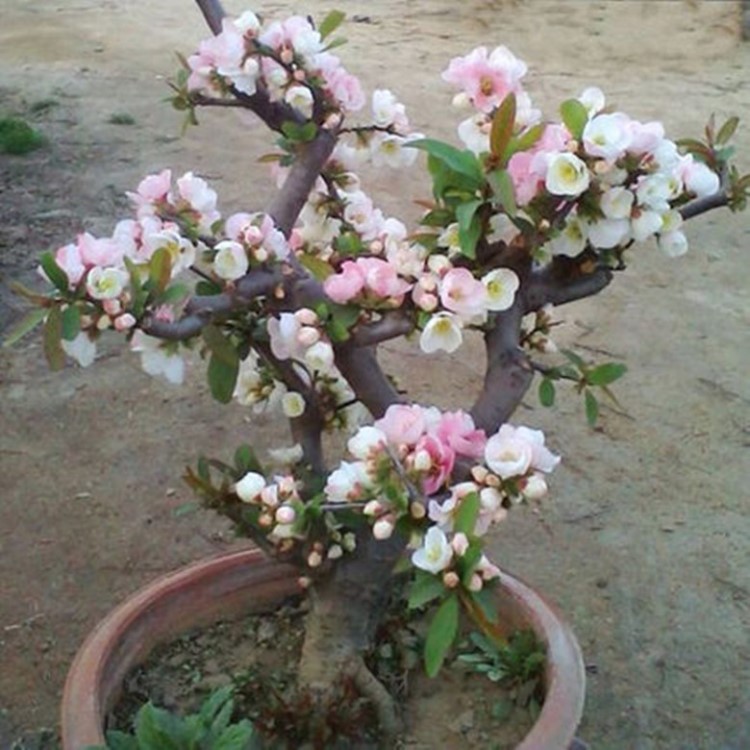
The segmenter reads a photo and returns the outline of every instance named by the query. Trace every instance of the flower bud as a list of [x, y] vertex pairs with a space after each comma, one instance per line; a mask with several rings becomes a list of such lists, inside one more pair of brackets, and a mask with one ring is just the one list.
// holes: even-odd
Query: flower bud
[[472, 478], [479, 484], [484, 484], [489, 474], [488, 470], [485, 466], [477, 465], [472, 468], [471, 471]]
[[522, 489], [523, 496], [528, 500], [533, 501], [539, 500], [546, 496], [548, 492], [548, 487], [546, 482], [542, 476], [538, 474], [533, 474], [527, 478], [525, 484]]
[[303, 326], [297, 334], [297, 342], [302, 346], [309, 347], [318, 342], [321, 335], [318, 329], [310, 326]]
[[411, 502], [410, 509], [410, 513], [412, 517], [417, 520], [424, 518], [426, 514], [426, 510], [424, 505], [420, 502]]
[[451, 541], [451, 546], [456, 555], [460, 557], [465, 554], [469, 546], [469, 541], [465, 533], [459, 532], [456, 533]]
[[282, 524], [292, 524], [296, 519], [296, 512], [291, 506], [285, 505], [280, 507], [276, 510], [275, 517], [276, 522]]
[[265, 262], [268, 258], [268, 251], [262, 247], [258, 247], [254, 252], [255, 259], [259, 262]]
[[318, 315], [312, 310], [308, 308], [301, 308], [294, 312], [294, 317], [301, 326], [315, 326], [319, 321]]
[[281, 52], [279, 56], [282, 63], [288, 65], [292, 63], [294, 59], [294, 53], [292, 49], [286, 46]]
[[134, 326], [136, 322], [136, 320], [132, 314], [128, 313], [123, 314], [118, 316], [114, 321], [114, 326], [117, 331], [123, 331], [128, 330]]
[[341, 546], [337, 544], [333, 544], [328, 550], [327, 557], [331, 560], [335, 560], [341, 558], [343, 554], [343, 550]]
[[342, 539], [341, 544], [344, 550], [348, 552], [352, 552], [356, 547], [356, 535], [352, 532], [348, 532], [344, 534]]
[[381, 514], [384, 509], [383, 505], [379, 501], [375, 500], [371, 500], [365, 505], [363, 510], [363, 514], [367, 516], [377, 516]]
[[497, 488], [501, 486], [501, 481], [499, 477], [493, 474], [489, 473], [485, 480], [485, 484], [490, 487]]
[[310, 587], [312, 580], [307, 576], [300, 576], [297, 582], [301, 589], [306, 589]]
[[394, 530], [394, 526], [390, 518], [382, 518], [373, 524], [373, 536], [378, 540], [386, 540], [390, 538]]
[[264, 528], [268, 528], [274, 524], [274, 520], [273, 516], [269, 513], [262, 513], [258, 519], [258, 525]]
[[481, 591], [483, 587], [483, 581], [480, 575], [474, 573], [472, 576], [468, 586], [469, 590], [475, 593]]
[[451, 589], [456, 588], [460, 582], [460, 577], [453, 571], [449, 571], [443, 574], [443, 583], [446, 588]]
[[103, 300], [102, 306], [104, 310], [109, 316], [114, 317], [118, 315], [122, 312], [122, 306], [119, 299], [114, 298], [112, 299], [107, 299]]
[[322, 556], [319, 552], [314, 550], [308, 555], [307, 559], [307, 563], [310, 568], [314, 568], [318, 567], [322, 564], [323, 560]]
[[428, 451], [424, 450], [420, 450], [415, 455], [413, 464], [415, 471], [426, 472], [432, 468], [432, 459]]
[[107, 315], [103, 315], [97, 319], [96, 328], [101, 331], [108, 329], [112, 323], [112, 319]]

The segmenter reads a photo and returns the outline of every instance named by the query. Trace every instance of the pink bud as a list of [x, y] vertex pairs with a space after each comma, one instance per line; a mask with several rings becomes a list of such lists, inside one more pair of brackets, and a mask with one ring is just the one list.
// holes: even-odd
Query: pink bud
[[287, 65], [291, 64], [294, 59], [294, 55], [293, 50], [287, 47], [282, 50], [280, 54], [280, 58], [281, 62]]
[[129, 313], [124, 313], [116, 318], [114, 321], [114, 326], [117, 331], [123, 331], [128, 330], [134, 326], [136, 322], [134, 316]]
[[377, 521], [373, 526], [373, 536], [379, 540], [385, 540], [391, 537], [394, 530], [394, 526], [391, 520], [387, 518], [384, 518]]
[[483, 586], [483, 581], [480, 575], [474, 573], [471, 578], [470, 582], [468, 586], [469, 590], [476, 593], [482, 590]]
[[289, 524], [294, 523], [297, 515], [293, 507], [284, 505], [277, 509], [275, 515], [276, 522], [282, 524]]
[[459, 532], [454, 535], [454, 536], [451, 542], [452, 547], [457, 556], [463, 556], [469, 547], [469, 542], [466, 534]]
[[365, 506], [363, 510], [363, 514], [367, 516], [378, 516], [384, 510], [383, 505], [379, 501], [375, 500], [370, 500]]
[[112, 317], [119, 315], [122, 311], [122, 307], [119, 299], [105, 299], [102, 304], [102, 306], [105, 312]]
[[453, 571], [447, 571], [443, 576], [443, 583], [446, 588], [452, 589], [457, 587], [460, 581], [459, 576]]
[[320, 333], [316, 327], [304, 326], [298, 332], [297, 337], [297, 341], [301, 346], [310, 347], [320, 340]]
[[302, 308], [294, 312], [294, 316], [297, 322], [304, 326], [315, 326], [319, 321], [318, 315], [312, 310], [308, 308]]

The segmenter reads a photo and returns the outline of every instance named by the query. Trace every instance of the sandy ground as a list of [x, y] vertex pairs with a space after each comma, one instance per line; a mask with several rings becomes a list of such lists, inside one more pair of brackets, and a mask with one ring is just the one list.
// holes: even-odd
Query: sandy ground
[[[569, 323], [561, 337], [586, 355], [627, 360], [631, 373], [616, 389], [628, 416], [605, 411], [598, 430], [590, 430], [572, 393], [549, 413], [531, 397], [518, 419], [543, 427], [564, 457], [543, 522], [519, 513], [493, 540], [494, 558], [541, 588], [570, 616], [589, 665], [588, 703], [581, 733], [599, 750], [741, 750], [750, 747], [750, 587], [747, 455], [750, 442], [748, 217], [716, 213], [691, 222], [689, 257], [670, 262], [649, 245], [633, 253], [631, 267], [599, 298], [559, 312]], [[0, 355], [0, 748], [25, 731], [54, 726], [66, 667], [90, 627], [123, 596], [163, 570], [233, 544], [221, 522], [206, 515], [179, 516], [173, 511], [190, 499], [178, 476], [203, 445], [226, 454], [240, 437], [271, 442], [275, 427], [211, 402], [196, 365], [185, 387], [168, 388], [142, 374], [135, 359], [111, 345], [95, 369], [47, 373], [38, 339], [32, 337]], [[4, 279], [33, 277], [34, 257], [69, 240], [81, 228], [105, 232], [125, 205], [121, 195], [149, 171], [193, 169], [216, 180], [226, 209], [262, 209], [269, 192], [255, 159], [266, 148], [265, 134], [234, 117], [207, 112], [202, 127], [179, 139], [179, 116], [163, 103], [176, 49], [189, 52], [205, 30], [190, 0], [164, 0], [157, 4], [120, 0], [0, 0], [0, 114], [23, 113], [50, 137], [49, 147], [25, 158], [0, 156], [0, 263]], [[351, 43], [341, 53], [369, 87], [389, 86], [401, 94], [418, 129], [452, 139], [455, 119], [438, 75], [450, 58], [481, 44], [507, 44], [532, 67], [530, 90], [548, 114], [563, 99], [597, 83], [620, 108], [642, 119], [660, 118], [674, 136], [698, 133], [709, 113], [746, 115], [750, 104], [750, 48], [738, 41], [739, 2], [625, 2], [385, 0], [377, 3], [338, 2], [353, 20], [344, 30]], [[385, 355], [417, 397], [458, 405], [482, 375], [480, 348], [425, 369], [411, 348], [391, 347]], [[428, 191], [421, 176], [376, 178], [385, 209], [394, 212]], [[268, 15], [297, 10], [319, 16], [332, 6], [315, 0], [301, 6], [262, 2], [255, 9]], [[0, 325], [17, 318], [23, 305], [0, 286]], [[750, 127], [738, 136], [745, 171], [750, 165]], [[130, 126], [108, 122], [114, 113], [132, 116]]]

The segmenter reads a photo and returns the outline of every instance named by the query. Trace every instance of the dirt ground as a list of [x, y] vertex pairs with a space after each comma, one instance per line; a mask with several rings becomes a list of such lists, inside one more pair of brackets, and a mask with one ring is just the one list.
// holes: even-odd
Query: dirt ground
[[[669, 261], [649, 245], [633, 253], [631, 267], [599, 298], [559, 311], [569, 324], [560, 338], [588, 356], [625, 359], [631, 370], [617, 390], [627, 416], [605, 410], [598, 430], [588, 429], [577, 398], [563, 395], [555, 411], [542, 410], [532, 396], [517, 419], [544, 428], [563, 458], [543, 520], [519, 512], [493, 539], [494, 558], [547, 593], [573, 620], [589, 670], [588, 699], [581, 734], [598, 750], [743, 750], [750, 747], [750, 525], [747, 485], [750, 420], [748, 329], [750, 322], [750, 216], [714, 213], [691, 222], [689, 256]], [[89, 629], [122, 597], [162, 571], [234, 544], [221, 521], [207, 515], [174, 513], [189, 497], [180, 472], [202, 448], [226, 455], [240, 438], [271, 444], [282, 434], [267, 417], [256, 420], [210, 401], [197, 364], [183, 387], [168, 387], [142, 373], [136, 360], [112, 343], [94, 368], [47, 372], [38, 338], [32, 337], [0, 354], [0, 748], [54, 726], [66, 668]], [[256, 160], [266, 146], [265, 133], [229, 113], [205, 113], [201, 126], [180, 139], [180, 117], [165, 104], [165, 78], [176, 70], [174, 50], [189, 52], [205, 32], [201, 17], [190, 0], [148, 3], [131, 0], [0, 0], [0, 115], [21, 114], [47, 135], [49, 146], [26, 157], [0, 156], [0, 261], [3, 279], [33, 280], [38, 254], [68, 241], [80, 230], [107, 232], [126, 205], [123, 195], [145, 174], [169, 166], [178, 173], [191, 168], [216, 181], [225, 211], [263, 208], [270, 192]], [[450, 58], [481, 44], [505, 44], [531, 65], [530, 90], [550, 116], [556, 103], [597, 83], [620, 108], [641, 119], [661, 119], [672, 136], [697, 134], [709, 114], [747, 116], [750, 103], [750, 45], [739, 42], [740, 2], [636, 2], [383, 0], [377, 3], [338, 0], [350, 19], [342, 55], [369, 86], [389, 86], [399, 93], [419, 130], [450, 139], [457, 119], [438, 75]], [[412, 348], [391, 346], [384, 356], [417, 397], [457, 406], [482, 377], [481, 348], [425, 368]], [[422, 177], [376, 176], [384, 209], [394, 212], [428, 192]], [[295, 10], [320, 17], [332, 4], [310, 0], [302, 5], [261, 2], [253, 9], [267, 15]], [[18, 318], [24, 306], [0, 284], [0, 328]], [[750, 125], [739, 131], [740, 164], [750, 169]]]

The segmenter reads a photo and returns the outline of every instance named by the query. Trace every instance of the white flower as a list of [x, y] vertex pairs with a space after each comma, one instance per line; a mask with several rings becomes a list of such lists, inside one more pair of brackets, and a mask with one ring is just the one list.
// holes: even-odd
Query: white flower
[[276, 510], [275, 517], [276, 522], [283, 525], [293, 524], [296, 519], [296, 512], [293, 507], [286, 505], [282, 505]]
[[631, 137], [629, 125], [630, 119], [622, 113], [613, 113], [609, 114], [600, 114], [592, 118], [585, 126], [582, 137], [585, 150], [588, 154], [601, 157], [608, 161], [615, 161], [624, 154], [631, 141]]
[[221, 278], [227, 280], [236, 280], [244, 276], [247, 272], [249, 267], [249, 263], [245, 249], [240, 243], [229, 240], [217, 243], [216, 248], [217, 252], [214, 258], [213, 265], [215, 273]]
[[235, 484], [234, 490], [242, 502], [248, 503], [252, 503], [256, 501], [265, 487], [266, 483], [265, 477], [258, 473], [254, 472], [248, 472], [244, 477]]
[[120, 296], [129, 279], [129, 274], [124, 270], [112, 267], [106, 268], [95, 266], [89, 272], [86, 279], [86, 289], [90, 297], [94, 299], [101, 300], [114, 299]]
[[456, 316], [448, 312], [441, 312], [432, 316], [420, 336], [420, 347], [424, 353], [430, 353], [441, 350], [451, 353], [457, 350], [462, 345], [462, 336], [461, 329], [457, 322]]
[[718, 175], [705, 164], [698, 162], [692, 162], [684, 177], [685, 185], [687, 190], [694, 193], [698, 198], [712, 195], [718, 192], [720, 187], [720, 181]]
[[82, 367], [89, 367], [93, 362], [96, 355], [96, 345], [85, 332], [80, 332], [71, 342], [62, 338], [61, 343], [64, 352], [78, 363]]
[[331, 344], [325, 341], [318, 341], [308, 348], [304, 355], [304, 361], [312, 371], [327, 372], [333, 367], [334, 361], [334, 353]]
[[592, 117], [600, 112], [605, 107], [605, 96], [599, 87], [589, 87], [583, 91], [578, 99], [583, 105], [589, 113], [589, 117]]
[[532, 449], [529, 443], [513, 435], [502, 435], [498, 433], [489, 439], [485, 447], [485, 460], [488, 467], [495, 473], [503, 479], [524, 475], [531, 466], [532, 456]]
[[679, 211], [674, 209], [662, 214], [662, 225], [660, 229], [660, 233], [668, 233], [673, 232], [681, 228], [683, 223], [683, 218]]
[[561, 232], [546, 243], [545, 248], [553, 255], [562, 255], [570, 257], [575, 257], [583, 251], [586, 245], [588, 233], [588, 226], [577, 215], [570, 215], [567, 219], [565, 224]]
[[517, 275], [513, 270], [506, 268], [500, 268], [489, 272], [481, 279], [486, 291], [486, 309], [493, 311], [501, 311], [509, 309], [513, 303], [517, 289], [519, 288], [520, 282]]
[[492, 215], [489, 221], [490, 232], [487, 238], [489, 242], [496, 242], [500, 241], [509, 244], [520, 234], [520, 231], [510, 218], [504, 213], [498, 213]]
[[448, 567], [453, 556], [453, 550], [444, 532], [436, 526], [432, 526], [426, 533], [422, 546], [413, 552], [411, 559], [414, 566], [431, 573], [436, 574]]
[[668, 232], [659, 235], [658, 240], [658, 245], [663, 252], [670, 257], [678, 257], [685, 254], [688, 249], [688, 242], [683, 232], [678, 230], [674, 231]]
[[458, 127], [458, 136], [467, 148], [475, 154], [487, 153], [490, 149], [490, 143], [488, 121], [486, 115], [479, 113], [461, 122]]
[[184, 377], [184, 359], [170, 349], [170, 345], [163, 342], [157, 338], [149, 336], [141, 331], [136, 331], [131, 342], [131, 350], [141, 353], [141, 366], [146, 373], [153, 376], [162, 376], [169, 382], [173, 384], [182, 384]]
[[607, 249], [616, 247], [622, 243], [628, 238], [630, 230], [630, 222], [626, 219], [604, 219], [589, 224], [587, 228], [588, 232], [588, 240], [593, 247], [598, 248]]
[[546, 190], [555, 195], [578, 196], [589, 187], [590, 177], [585, 163], [573, 154], [565, 152], [554, 155], [549, 161], [545, 181]]
[[606, 219], [625, 219], [630, 218], [631, 212], [635, 197], [633, 193], [628, 189], [620, 186], [618, 187], [613, 187], [602, 194], [601, 198], [600, 207]]
[[345, 503], [358, 498], [361, 494], [363, 489], [371, 486], [371, 481], [363, 462], [349, 462], [343, 461], [338, 468], [329, 475], [324, 491], [329, 501], [333, 503]]
[[661, 229], [663, 222], [662, 216], [657, 211], [652, 211], [644, 210], [636, 217], [631, 222], [631, 229], [634, 239], [640, 242], [649, 238]]
[[370, 140], [370, 153], [373, 165], [380, 166], [385, 165], [395, 169], [413, 165], [419, 155], [418, 150], [413, 148], [404, 148], [404, 145], [413, 140], [419, 140], [425, 137], [421, 134], [413, 134], [406, 138], [398, 135], [388, 134], [378, 134]]
[[638, 204], [659, 212], [666, 212], [669, 208], [669, 200], [673, 195], [673, 185], [668, 175], [661, 173], [655, 173], [642, 178], [639, 182], [636, 191]]
[[289, 418], [296, 418], [300, 416], [304, 413], [306, 404], [302, 395], [295, 391], [289, 391], [282, 396], [281, 402], [284, 415]]
[[300, 85], [293, 85], [288, 88], [284, 96], [285, 101], [308, 116], [312, 111], [313, 101], [313, 95], [311, 91], [308, 87]]
[[249, 10], [242, 13], [238, 18], [234, 19], [234, 25], [244, 36], [250, 31], [253, 35], [257, 34], [261, 27], [260, 21], [255, 13]]
[[380, 430], [372, 426], [364, 426], [353, 436], [348, 441], [347, 446], [350, 453], [356, 458], [362, 460], [368, 459], [373, 453], [377, 453], [386, 445], [387, 441], [386, 435]]

